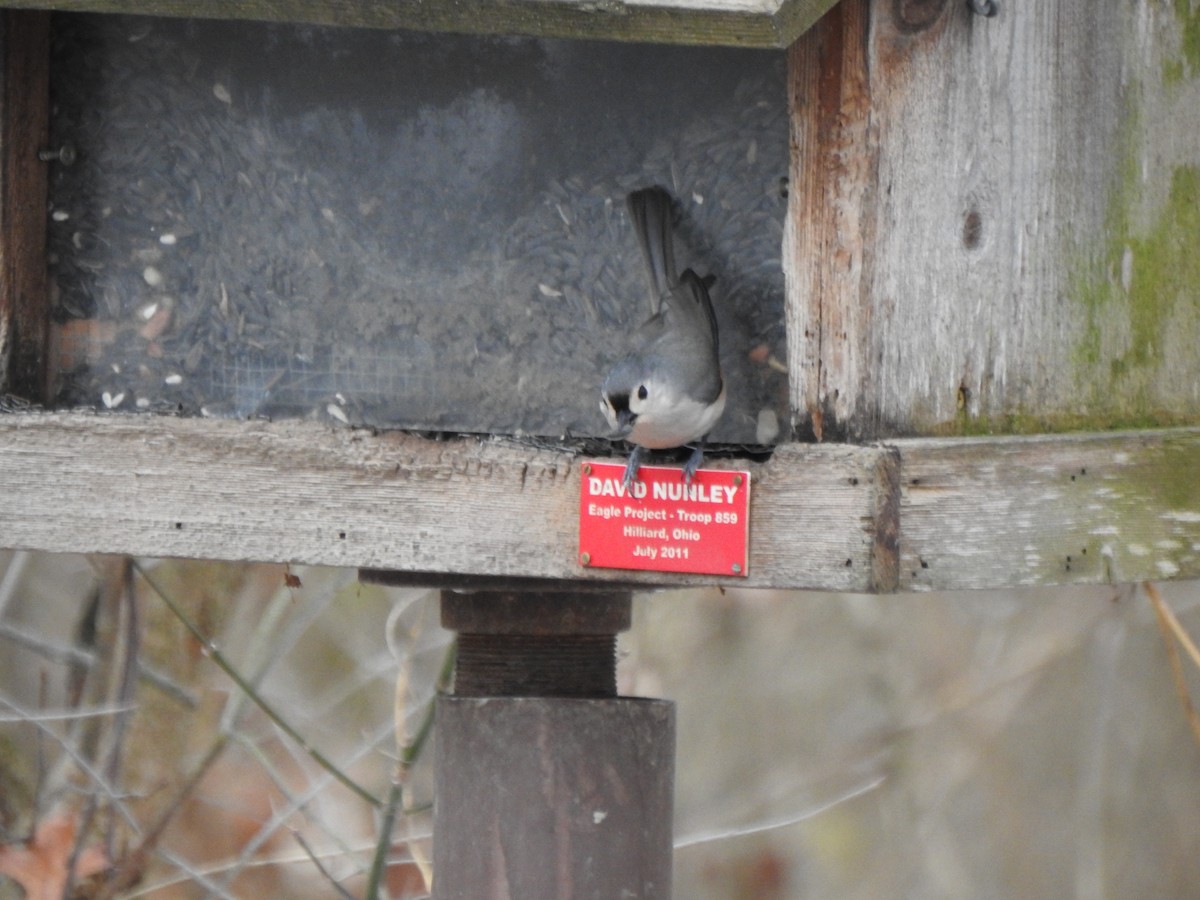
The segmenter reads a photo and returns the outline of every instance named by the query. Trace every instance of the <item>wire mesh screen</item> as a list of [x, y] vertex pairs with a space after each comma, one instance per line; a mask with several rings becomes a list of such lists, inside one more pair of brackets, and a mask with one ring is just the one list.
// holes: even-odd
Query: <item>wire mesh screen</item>
[[788, 140], [783, 58], [777, 53], [504, 38], [458, 37], [258, 24], [62, 14], [57, 19], [52, 65], [53, 137], [76, 147], [75, 165], [54, 167], [51, 180], [50, 261], [55, 290], [57, 401], [60, 405], [244, 417], [314, 416], [355, 424], [435, 430], [594, 436], [607, 432], [597, 405], [599, 383], [646, 314], [642, 265], [623, 199], [629, 190], [657, 182], [676, 197], [679, 264], [712, 275], [730, 403], [713, 439], [738, 443], [769, 443], [787, 415], [781, 251]]

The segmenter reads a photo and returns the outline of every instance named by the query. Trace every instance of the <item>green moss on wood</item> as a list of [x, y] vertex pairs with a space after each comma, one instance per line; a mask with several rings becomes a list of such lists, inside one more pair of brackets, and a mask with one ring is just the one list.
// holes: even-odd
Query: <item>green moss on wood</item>
[[1177, 52], [1164, 60], [1162, 80], [1164, 85], [1170, 87], [1178, 84], [1187, 78], [1200, 73], [1200, 6], [1193, 8], [1192, 0], [1174, 0], [1173, 9], [1176, 22], [1180, 32], [1180, 44]]
[[1134, 431], [1196, 425], [1196, 417], [1162, 410], [1147, 409], [1143, 411], [1114, 414], [1106, 409], [1092, 414], [1072, 413], [1037, 414], [1019, 411], [995, 415], [982, 415], [972, 416], [962, 412], [952, 421], [932, 428], [927, 432], [935, 436], [958, 437], [976, 437], [1010, 435], [1027, 435], [1080, 432]]
[[1190, 0], [1174, 0], [1174, 12], [1182, 33], [1181, 52], [1192, 75], [1200, 72], [1200, 8]]
[[1147, 479], [1147, 494], [1159, 501], [1156, 505], [1170, 510], [1200, 513], [1200, 448], [1195, 441], [1173, 440], [1164, 443], [1161, 447], [1157, 477]]
[[1111, 362], [1114, 377], [1120, 377], [1128, 367], [1160, 363], [1168, 319], [1177, 303], [1183, 302], [1200, 307], [1200, 209], [1200, 167], [1184, 166], [1174, 170], [1168, 201], [1150, 233], [1143, 237], [1126, 235], [1126, 247], [1121, 254], [1130, 253], [1133, 263], [1128, 305], [1132, 335], [1129, 351]]
[[[1176, 375], [1185, 361], [1167, 359], [1166, 346], [1179, 324], [1200, 322], [1200, 165], [1179, 165], [1172, 170], [1169, 191], [1149, 227], [1135, 228], [1134, 211], [1142, 201], [1141, 143], [1144, 135], [1137, 110], [1128, 114], [1118, 141], [1120, 162], [1109, 200], [1101, 251], [1075, 265], [1072, 293], [1085, 312], [1085, 328], [1073, 354], [1081, 404], [1110, 423], [1116, 418], [1135, 422], [1162, 419], [1164, 414], [1154, 408], [1158, 380]], [[1195, 366], [1187, 363], [1185, 370], [1195, 372]], [[1115, 346], [1119, 334], [1123, 340], [1120, 347]]]

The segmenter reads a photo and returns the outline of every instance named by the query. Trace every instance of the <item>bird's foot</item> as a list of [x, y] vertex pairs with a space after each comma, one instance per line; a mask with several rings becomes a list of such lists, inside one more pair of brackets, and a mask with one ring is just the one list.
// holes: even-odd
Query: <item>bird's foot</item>
[[685, 483], [690, 483], [703, 462], [703, 441], [696, 446], [684, 466], [682, 476]]
[[623, 477], [623, 485], [626, 490], [630, 489], [637, 476], [641, 463], [642, 456], [644, 452], [644, 448], [639, 445], [635, 445], [631, 453]]

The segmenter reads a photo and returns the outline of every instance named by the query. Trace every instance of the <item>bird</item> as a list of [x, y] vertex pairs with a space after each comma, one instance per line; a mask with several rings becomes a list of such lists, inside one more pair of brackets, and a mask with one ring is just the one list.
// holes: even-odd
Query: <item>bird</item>
[[650, 316], [632, 335], [633, 350], [614, 365], [601, 385], [600, 408], [614, 432], [634, 445], [622, 479], [627, 488], [635, 481], [646, 450], [667, 449], [696, 444], [682, 471], [683, 480], [690, 483], [702, 463], [704, 440], [723, 413], [727, 392], [719, 360], [718, 328], [709, 289], [714, 280], [688, 268], [679, 273], [675, 263], [672, 196], [665, 188], [656, 185], [634, 191], [627, 196], [627, 209], [639, 243], [650, 288]]

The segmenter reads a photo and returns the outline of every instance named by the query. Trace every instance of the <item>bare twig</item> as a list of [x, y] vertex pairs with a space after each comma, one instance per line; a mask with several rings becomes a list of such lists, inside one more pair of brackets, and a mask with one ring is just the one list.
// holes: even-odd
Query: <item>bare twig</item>
[[345, 900], [354, 900], [353, 895], [335, 879], [316, 855], [301, 833], [297, 829], [292, 829], [292, 835], [299, 844], [318, 871]]
[[[200, 866], [180, 865], [181, 874], [167, 876], [153, 883], [139, 886], [123, 896], [123, 900], [129, 900], [152, 895], [159, 891], [184, 883], [191, 880], [208, 887], [216, 893], [222, 893], [218, 886], [212, 885], [208, 879], [212, 875], [228, 871], [236, 865], [241, 865], [236, 861], [226, 860]], [[311, 863], [309, 857], [302, 853], [289, 854], [278, 854], [256, 858], [245, 869], [258, 869]], [[326, 859], [342, 855], [341, 851], [316, 852], [317, 857]], [[412, 861], [410, 857], [394, 856], [388, 860], [389, 865]], [[353, 852], [373, 850], [373, 842], [369, 845], [351, 848]], [[159, 855], [173, 863], [176, 858], [161, 850]], [[428, 839], [433, 835], [427, 833], [418, 833], [413, 838]]]
[[118, 792], [96, 768], [67, 740], [57, 733], [47, 724], [37, 720], [36, 715], [8, 698], [0, 697], [0, 705], [12, 710], [36, 728], [42, 734], [61, 747], [74, 764], [105, 797], [108, 801], [112, 802], [128, 825], [136, 831], [139, 827], [135, 818], [124, 805], [124, 801], [128, 795]]
[[1146, 582], [1143, 586], [1154, 604], [1157, 612], [1161, 612], [1171, 631], [1185, 649], [1195, 665], [1200, 669], [1200, 650], [1178, 620], [1173, 611], [1162, 599], [1154, 583]]
[[397, 813], [403, 798], [403, 786], [400, 778], [395, 778], [392, 783], [386, 807], [381, 821], [376, 849], [371, 866], [368, 884], [365, 894], [366, 900], [377, 900], [384, 878], [391, 842], [391, 837]]
[[674, 845], [675, 850], [700, 844], [760, 833], [791, 826], [810, 819], [844, 803], [877, 789], [886, 781], [886, 776], [878, 775], [831, 799], [812, 807], [784, 816], [747, 826], [727, 828], [680, 837], [675, 840]]
[[[0, 623], [0, 638], [5, 638], [51, 661], [68, 663], [88, 667], [92, 666], [99, 660], [95, 653], [77, 646], [50, 641], [11, 623]], [[194, 692], [182, 686], [144, 661], [139, 661], [137, 667], [140, 678], [190, 710], [196, 708], [198, 700]]]
[[1200, 666], [1200, 652], [1171, 609], [1163, 600], [1156, 586], [1150, 582], [1144, 582], [1143, 587], [1152, 604], [1162, 635], [1175, 686], [1189, 724], [1196, 742], [1200, 745], [1200, 720], [1190, 696], [1186, 675], [1178, 650], [1175, 644], [1176, 639], [1185, 648], [1195, 665]]
[[[125, 891], [139, 880], [144, 869], [146, 859], [150, 853], [155, 852], [167, 858], [157, 847], [158, 842], [168, 826], [187, 798], [227, 745], [227, 737], [221, 734], [213, 744], [203, 758], [186, 779], [156, 820], [142, 836], [138, 846], [124, 856], [116, 869], [107, 880], [103, 891], [97, 895], [96, 900], [107, 900]], [[206, 878], [199, 876], [197, 882], [206, 885], [210, 884]]]
[[[397, 676], [395, 726], [401, 747], [387, 807], [380, 828], [380, 833], [365, 895], [368, 900], [377, 900], [382, 885], [391, 844], [391, 837], [397, 812], [402, 806], [411, 770], [419, 758], [433, 729], [435, 705], [432, 701], [428, 704], [416, 735], [408, 741], [403, 723], [406, 718], [403, 698], [407, 689], [409, 667], [402, 663]], [[456, 657], [457, 643], [451, 643], [447, 649], [439, 675], [435, 693], [446, 690], [452, 681]], [[421, 872], [427, 889], [431, 888], [432, 874], [427, 860], [419, 859], [414, 851], [413, 860]]]
[[[119, 783], [126, 738], [133, 715], [133, 706], [138, 677], [138, 661], [141, 650], [141, 628], [138, 604], [133, 582], [132, 561], [127, 558], [121, 568], [121, 577], [123, 584], [121, 609], [123, 619], [120, 674], [112, 692], [112, 703], [127, 709], [116, 716], [113, 723], [109, 756], [107, 763], [107, 775], [113, 784]], [[106, 832], [106, 851], [111, 860], [115, 849], [115, 823], [110, 817], [109, 827]]]
[[45, 722], [68, 721], [118, 715], [132, 710], [134, 706], [108, 706], [85, 708], [70, 710], [43, 710], [27, 714], [0, 714], [0, 723], [13, 723], [35, 721]]
[[186, 874], [187, 878], [223, 900], [239, 900], [220, 885], [216, 884], [209, 879], [205, 872], [192, 865], [189, 861], [169, 851], [158, 851], [161, 857]]
[[2, 618], [7, 609], [8, 605], [15, 593], [21, 578], [32, 556], [29, 551], [18, 550], [13, 552], [3, 576], [0, 580], [0, 618]]
[[157, 584], [141, 566], [134, 562], [134, 567], [138, 573], [162, 600], [176, 617], [202, 646], [209, 657], [259, 708], [275, 725], [302, 748], [316, 763], [327, 771], [340, 783], [372, 806], [378, 807], [382, 805], [381, 801], [351, 779], [320, 751], [314, 747], [269, 704], [265, 700], [208, 638]]
[[[116, 576], [120, 587], [116, 590], [118, 627], [116, 645], [113, 656], [117, 662], [116, 676], [108, 686], [108, 700], [111, 706], [131, 707], [136, 685], [136, 674], [140, 643], [140, 628], [132, 577], [132, 561], [127, 557], [122, 560]], [[111, 729], [107, 731], [96, 753], [97, 760], [104, 759], [103, 769], [106, 780], [114, 786], [120, 783], [121, 761], [124, 740], [133, 709], [126, 709], [113, 718]], [[84, 808], [67, 868], [67, 882], [63, 896], [72, 895], [77, 863], [88, 842], [94, 818], [99, 811], [94, 794]], [[106, 859], [113, 859], [116, 839], [115, 811], [110, 804], [107, 810], [108, 823], [104, 830]]]
[[[290, 790], [285, 779], [279, 775], [269, 757], [263, 753], [257, 744], [241, 735], [232, 735], [233, 739], [238, 741], [256, 760], [286, 801], [283, 808], [274, 810], [270, 819], [259, 826], [256, 833], [242, 848], [237, 859], [229, 868], [223, 883], [228, 887], [241, 871], [251, 864], [255, 856], [271, 836], [295, 814], [305, 809], [312, 818], [310, 802], [329, 785], [331, 779], [327, 777], [314, 779], [303, 792], [297, 795]], [[336, 831], [326, 829], [347, 856], [351, 857], [351, 849], [338, 839]], [[366, 746], [369, 750], [381, 737], [370, 740]]]

